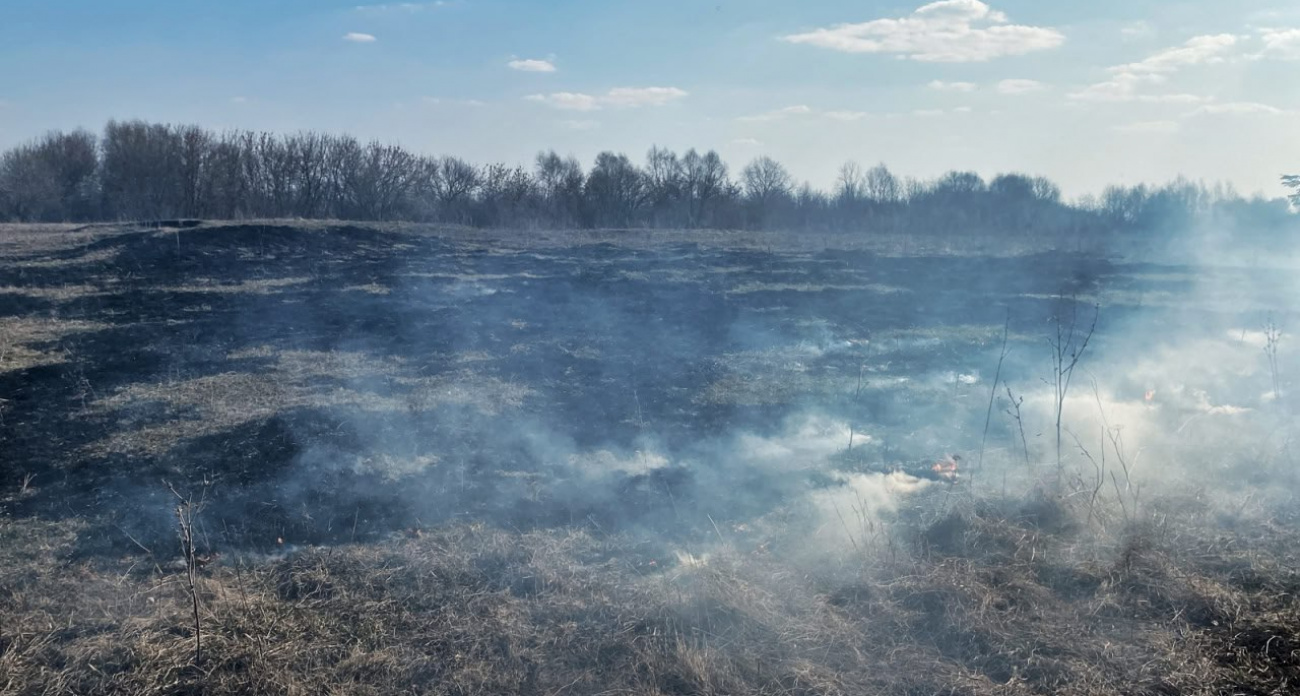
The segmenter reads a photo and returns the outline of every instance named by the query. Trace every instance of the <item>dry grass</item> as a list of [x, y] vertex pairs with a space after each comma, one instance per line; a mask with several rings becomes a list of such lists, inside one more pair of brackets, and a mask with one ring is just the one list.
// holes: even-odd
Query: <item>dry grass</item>
[[[1300, 680], [1300, 609], [1291, 593], [1300, 584], [1292, 560], [1267, 552], [1279, 533], [1259, 519], [1241, 528], [1232, 546], [1217, 546], [1215, 530], [1183, 521], [1176, 529], [1148, 526], [1111, 534], [1081, 528], [1075, 510], [1054, 509], [1054, 532], [983, 501], [968, 501], [948, 516], [921, 527], [898, 522], [893, 554], [841, 557], [836, 564], [784, 561], [780, 540], [753, 546], [715, 545], [706, 555], [581, 529], [524, 533], [470, 523], [417, 531], [379, 544], [254, 553], [233, 551], [205, 568], [200, 582], [206, 658], [194, 666], [185, 587], [171, 548], [111, 561], [73, 560], [71, 550], [80, 529], [73, 523], [0, 520], [0, 694], [352, 693], [923, 694], [1286, 694]], [[1034, 521], [1048, 520], [1038, 500]]]
[[[82, 451], [83, 456], [112, 454], [161, 455], [185, 440], [219, 433], [296, 408], [337, 408], [360, 414], [384, 413], [410, 415], [430, 413], [447, 406], [467, 407], [481, 414], [493, 415], [519, 408], [533, 392], [527, 385], [462, 369], [426, 377], [419, 367], [399, 358], [375, 359], [360, 353], [341, 351], [278, 351], [264, 346], [229, 353], [230, 360], [264, 360], [268, 363], [256, 372], [231, 372], [183, 380], [172, 380], [133, 385], [99, 399], [90, 406], [91, 415], [118, 418], [117, 425], [104, 440], [91, 443]], [[170, 412], [187, 415], [161, 423], [134, 424], [122, 414], [150, 412], [160, 406]], [[380, 393], [369, 387], [376, 383], [386, 386]], [[475, 356], [456, 356], [464, 361], [473, 362]]]
[[785, 292], [816, 293], [828, 291], [852, 291], [859, 290], [881, 295], [887, 295], [910, 292], [906, 289], [882, 284], [843, 284], [839, 285], [800, 283], [747, 282], [737, 285], [729, 290], [729, 294], [742, 294], [758, 292]]
[[8, 317], [0, 320], [0, 373], [43, 365], [63, 363], [66, 358], [54, 345], [61, 338], [79, 333], [91, 332], [102, 329], [105, 325], [93, 321], [32, 317]]
[[263, 295], [275, 294], [300, 285], [310, 283], [312, 279], [303, 277], [293, 278], [271, 278], [259, 280], [252, 280], [233, 283], [225, 282], [218, 279], [198, 278], [185, 285], [158, 288], [158, 292], [176, 293], [256, 294]]
[[[400, 222], [366, 222], [365, 227], [385, 232], [438, 237], [460, 243], [490, 245], [500, 248], [555, 249], [577, 245], [608, 244], [636, 250], [695, 244], [704, 249], [742, 249], [789, 252], [815, 252], [829, 250], [867, 251], [888, 256], [955, 256], [975, 254], [998, 256], [1013, 256], [1055, 249], [1080, 249], [1095, 242], [1034, 236], [1012, 241], [1004, 235], [940, 235], [930, 238], [891, 233], [880, 230], [852, 230], [796, 234], [779, 231], [725, 230], [541, 230], [485, 229]], [[10, 250], [26, 252], [47, 251], [140, 229], [134, 224], [105, 223], [90, 225], [0, 225], [0, 254]], [[180, 231], [181, 237], [194, 232], [218, 232], [225, 228], [266, 226], [291, 227], [307, 231], [325, 231], [358, 223], [344, 221], [285, 219], [254, 219], [233, 221], [211, 221]], [[165, 227], [155, 233], [171, 238], [177, 230]]]

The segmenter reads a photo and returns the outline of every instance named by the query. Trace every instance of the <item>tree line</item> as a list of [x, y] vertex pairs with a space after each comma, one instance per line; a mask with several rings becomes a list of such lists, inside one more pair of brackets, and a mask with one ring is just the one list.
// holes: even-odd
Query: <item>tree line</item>
[[[1179, 180], [1163, 186], [1109, 187], [1102, 195], [1066, 202], [1058, 186], [1044, 178], [1009, 172], [987, 180], [973, 172], [951, 172], [931, 180], [898, 177], [882, 164], [866, 169], [851, 161], [840, 167], [834, 188], [828, 191], [797, 183], [782, 163], [761, 156], [734, 172], [715, 151], [678, 153], [655, 146], [639, 164], [623, 154], [602, 151], [588, 170], [576, 158], [541, 152], [529, 168], [501, 163], [477, 165], [456, 157], [417, 154], [395, 145], [360, 141], [351, 136], [306, 132], [284, 135], [246, 131], [213, 132], [197, 126], [111, 120], [100, 135], [87, 131], [53, 132], [0, 154], [0, 220], [27, 222], [113, 221], [117, 220], [287, 218], [433, 222], [484, 227], [535, 228], [691, 228], [870, 231], [918, 234], [1082, 234], [1174, 230], [1216, 213], [1246, 220], [1255, 227], [1294, 223], [1286, 200], [1244, 199], [1227, 188]], [[1300, 179], [1287, 176], [1284, 180], [1300, 189]]]

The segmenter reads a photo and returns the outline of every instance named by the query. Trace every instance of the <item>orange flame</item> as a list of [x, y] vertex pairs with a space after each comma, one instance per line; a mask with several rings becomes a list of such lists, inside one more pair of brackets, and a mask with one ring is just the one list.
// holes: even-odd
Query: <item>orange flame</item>
[[956, 479], [958, 475], [960, 457], [955, 455], [945, 455], [945, 458], [933, 464], [932, 471], [940, 477], [950, 481]]

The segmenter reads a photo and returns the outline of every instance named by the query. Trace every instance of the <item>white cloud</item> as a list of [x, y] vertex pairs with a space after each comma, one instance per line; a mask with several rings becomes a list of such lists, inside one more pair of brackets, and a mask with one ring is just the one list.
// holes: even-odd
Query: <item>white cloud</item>
[[230, 99], [231, 103], [238, 104], [243, 104], [248, 102], [248, 98], [244, 96], [235, 96]]
[[1236, 44], [1239, 38], [1230, 34], [1195, 36], [1182, 45], [1157, 52], [1138, 62], [1114, 66], [1108, 69], [1112, 74], [1110, 78], [1068, 95], [1072, 100], [1099, 102], [1178, 103], [1196, 103], [1212, 101], [1211, 98], [1183, 93], [1143, 94], [1143, 87], [1165, 83], [1168, 77], [1188, 66], [1221, 63], [1226, 60], [1226, 55]]
[[1111, 129], [1120, 133], [1146, 135], [1179, 133], [1183, 128], [1183, 121], [1205, 116], [1217, 116], [1284, 115], [1290, 113], [1284, 110], [1270, 105], [1254, 102], [1207, 103], [1181, 115], [1179, 120], [1161, 120], [1136, 122], [1116, 126]]
[[1121, 35], [1127, 39], [1136, 39], [1145, 38], [1153, 35], [1155, 31], [1154, 27], [1148, 22], [1139, 20], [1126, 24], [1120, 28]]
[[452, 99], [437, 97], [424, 97], [420, 100], [425, 104], [439, 106], [443, 105], [452, 106], [481, 107], [486, 105], [485, 102], [474, 99]]
[[1046, 85], [1038, 81], [1027, 79], [1004, 79], [999, 82], [996, 87], [997, 92], [1004, 95], [1021, 95], [1041, 91], [1046, 88]]
[[649, 87], [647, 88], [613, 88], [603, 95], [591, 95], [583, 93], [563, 92], [529, 95], [525, 99], [547, 105], [557, 109], [579, 111], [596, 111], [607, 107], [616, 108], [636, 108], [650, 106], [660, 106], [689, 96], [686, 91], [673, 87]]
[[1187, 115], [1248, 115], [1252, 114], [1279, 115], [1287, 113], [1285, 110], [1266, 104], [1255, 102], [1227, 102], [1229, 103], [1207, 104], [1199, 107]]
[[1274, 58], [1284, 60], [1300, 60], [1300, 27], [1291, 29], [1261, 29], [1260, 33], [1264, 46], [1258, 57]]
[[968, 93], [976, 91], [977, 87], [976, 83], [966, 82], [946, 82], [939, 80], [934, 80], [927, 84], [928, 89], [939, 91]]
[[823, 115], [827, 118], [838, 121], [849, 122], [858, 121], [871, 115], [867, 112], [839, 110], [825, 112]]
[[1117, 132], [1129, 134], [1168, 134], [1177, 132], [1181, 129], [1181, 125], [1177, 121], [1161, 120], [1155, 121], [1135, 122], [1114, 127], [1113, 129]]
[[1052, 28], [1009, 24], [1005, 14], [994, 10], [979, 0], [940, 0], [920, 7], [907, 17], [839, 25], [781, 37], [786, 42], [811, 45], [847, 53], [884, 53], [926, 62], [980, 62], [1004, 56], [1019, 55], [1058, 47], [1065, 41], [1064, 35]]
[[525, 72], [533, 72], [552, 73], [557, 71], [556, 65], [549, 60], [535, 59], [516, 59], [508, 62], [507, 66], [512, 69]]
[[1237, 43], [1239, 37], [1229, 34], [1196, 36], [1190, 39], [1181, 46], [1170, 48], [1156, 53], [1139, 62], [1111, 67], [1111, 72], [1119, 74], [1131, 74], [1172, 73], [1188, 65], [1222, 63], [1225, 59], [1224, 54]]
[[731, 141], [731, 144], [746, 147], [757, 147], [763, 144], [761, 141], [753, 138], [739, 138]]
[[525, 99], [545, 104], [554, 108], [565, 110], [584, 111], [593, 111], [601, 108], [599, 97], [580, 93], [564, 92], [529, 95]]
[[343, 40], [356, 43], [369, 43], [377, 41], [376, 37], [370, 34], [355, 32], [349, 32], [343, 36]]
[[595, 120], [566, 120], [559, 122], [561, 126], [567, 129], [577, 131], [587, 131], [596, 129], [600, 127], [600, 122]]
[[1144, 85], [1159, 84], [1167, 81], [1164, 76], [1156, 74], [1119, 73], [1104, 82], [1096, 83], [1080, 91], [1069, 94], [1068, 98], [1079, 101], [1106, 102], [1175, 103], [1198, 103], [1211, 100], [1197, 95], [1177, 93], [1155, 94], [1141, 94], [1140, 90]]
[[1159, 84], [1164, 79], [1151, 79], [1159, 76], [1140, 76], [1125, 74], [1113, 77], [1108, 81], [1092, 85], [1080, 91], [1067, 95], [1071, 100], [1093, 102], [1130, 102], [1152, 104], [1194, 104], [1212, 101], [1211, 97], [1185, 93], [1139, 94], [1139, 88], [1144, 84]]
[[607, 104], [618, 107], [660, 106], [688, 96], [686, 91], [673, 87], [649, 87], [645, 88], [613, 88], [601, 99]]
[[1119, 74], [1103, 82], [1095, 83], [1077, 92], [1070, 93], [1067, 97], [1073, 100], [1102, 102], [1133, 101], [1137, 96], [1139, 86], [1143, 83], [1164, 81], [1157, 76], [1141, 76], [1130, 74]]
[[736, 120], [744, 122], [763, 122], [781, 120], [791, 116], [807, 115], [813, 113], [813, 109], [805, 105], [795, 105], [755, 115], [740, 117]]
[[844, 122], [859, 121], [872, 115], [868, 112], [847, 110], [837, 110], [821, 111], [805, 105], [795, 105], [754, 115], [738, 117], [736, 121], [753, 123], [779, 121], [794, 117], [809, 116], [819, 116], [827, 119]]
[[941, 109], [922, 109], [913, 111], [912, 114], [919, 117], [933, 117], [942, 116], [945, 112]]
[[973, 108], [968, 106], [962, 106], [952, 109], [956, 113], [963, 113], [961, 114], [971, 113], [973, 110]]

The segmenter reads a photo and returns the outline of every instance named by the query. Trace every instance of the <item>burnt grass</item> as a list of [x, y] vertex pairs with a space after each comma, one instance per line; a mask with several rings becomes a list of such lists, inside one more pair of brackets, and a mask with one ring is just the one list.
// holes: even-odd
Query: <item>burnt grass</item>
[[[1192, 270], [1059, 252], [902, 255], [879, 249], [744, 244], [721, 233], [685, 238], [504, 236], [400, 226], [187, 223], [0, 233], [0, 694], [364, 693], [529, 694], [1288, 694], [1300, 687], [1300, 628], [1294, 506], [1280, 499], [1229, 509], [1193, 488], [1137, 517], [1040, 484], [1009, 495], [933, 485], [828, 555], [808, 553], [802, 500], [835, 482], [820, 469], [884, 470], [979, 444], [968, 406], [988, 396], [955, 375], [992, 373], [1008, 311], [1017, 349], [1040, 346], [1042, 321], [1073, 297], [1084, 315], [1103, 290], [1136, 295], [1184, 292]], [[872, 429], [884, 442], [868, 454], [777, 471], [749, 469], [728, 449], [738, 431], [775, 437], [810, 410]], [[197, 503], [202, 654], [197, 658], [175, 515], [178, 493]], [[1105, 306], [1098, 335], [1136, 310], [1140, 302]], [[1040, 376], [1010, 364], [1003, 377], [1026, 385]], [[650, 451], [668, 454], [666, 465], [641, 466]], [[949, 435], [916, 424], [953, 422]]]

